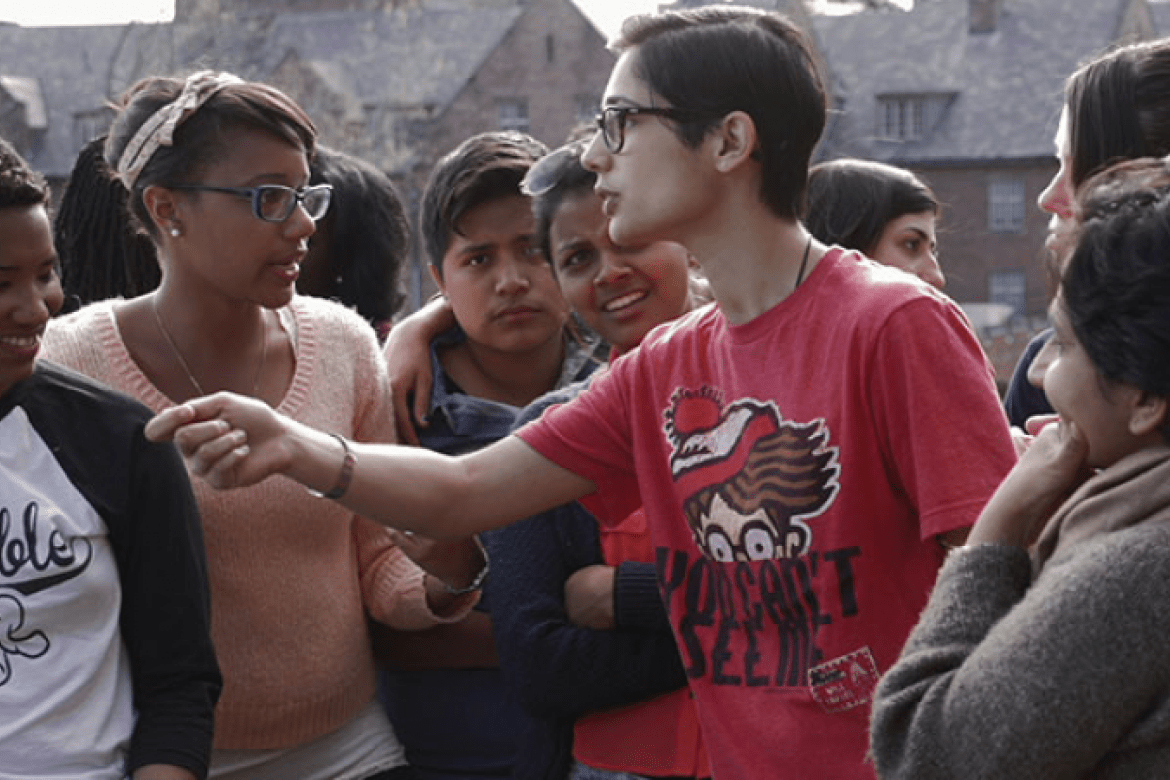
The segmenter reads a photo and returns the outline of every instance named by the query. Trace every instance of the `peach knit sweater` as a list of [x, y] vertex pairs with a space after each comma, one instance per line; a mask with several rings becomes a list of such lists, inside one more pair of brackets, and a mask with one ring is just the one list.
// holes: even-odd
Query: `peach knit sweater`
[[[216, 714], [216, 749], [271, 749], [300, 744], [342, 726], [373, 698], [375, 674], [366, 614], [397, 628], [418, 629], [463, 616], [436, 617], [426, 605], [422, 571], [391, 542], [383, 528], [327, 500], [312, 497], [296, 482], [277, 475], [249, 488], [219, 492], [195, 476], [192, 481], [202, 514], [210, 572], [213, 635], [225, 683]], [[296, 371], [278, 411], [313, 427], [364, 441], [392, 441], [394, 428], [386, 371], [372, 329], [354, 313], [337, 304], [298, 295], [280, 314], [296, 345]], [[51, 323], [41, 357], [66, 365], [137, 398], [156, 411], [174, 405], [145, 376], [127, 351], [114, 317], [114, 303], [102, 301]]]

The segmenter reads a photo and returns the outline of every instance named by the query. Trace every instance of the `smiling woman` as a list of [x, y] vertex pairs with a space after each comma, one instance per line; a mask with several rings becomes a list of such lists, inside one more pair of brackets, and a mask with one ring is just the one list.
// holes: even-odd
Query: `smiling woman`
[[150, 411], [126, 397], [37, 358], [49, 319], [63, 303], [46, 206], [49, 191], [6, 142], [0, 139], [0, 554], [0, 606], [5, 640], [0, 645], [0, 766], [17, 777], [57, 777], [86, 765], [89, 777], [185, 780], [206, 776], [214, 706], [222, 686], [209, 633], [206, 567], [197, 510], [187, 476], [173, 449], [145, 443], [141, 433]]

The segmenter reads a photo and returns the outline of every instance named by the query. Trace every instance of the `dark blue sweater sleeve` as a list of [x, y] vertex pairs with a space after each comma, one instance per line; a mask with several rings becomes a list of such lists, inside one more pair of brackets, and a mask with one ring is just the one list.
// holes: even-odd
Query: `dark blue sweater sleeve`
[[488, 585], [498, 650], [506, 679], [530, 713], [545, 718], [575, 718], [595, 710], [637, 702], [684, 686], [687, 680], [670, 631], [623, 628], [605, 632], [577, 626], [569, 622], [564, 603], [564, 582], [575, 571], [587, 565], [603, 563], [596, 519], [574, 502], [489, 534], [487, 540], [492, 561], [492, 574]]
[[618, 565], [616, 573], [614, 599], [615, 622], [619, 628], [669, 632], [671, 628], [668, 615], [658, 587], [655, 564], [645, 562], [625, 561]]
[[1028, 418], [1035, 415], [1052, 413], [1052, 408], [1043, 391], [1028, 382], [1027, 373], [1039, 352], [1052, 336], [1052, 330], [1047, 328], [1030, 341], [1015, 368], [1004, 398], [1005, 410], [1011, 425], [1022, 428]]

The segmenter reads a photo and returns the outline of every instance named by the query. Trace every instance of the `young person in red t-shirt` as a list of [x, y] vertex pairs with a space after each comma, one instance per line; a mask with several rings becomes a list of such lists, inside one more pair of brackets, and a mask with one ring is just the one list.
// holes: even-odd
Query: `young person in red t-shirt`
[[713, 773], [722, 778], [793, 777], [873, 778], [866, 756], [869, 703], [879, 673], [893, 663], [930, 590], [947, 545], [958, 543], [1016, 457], [987, 362], [961, 311], [941, 293], [900, 272], [814, 241], [799, 221], [811, 153], [824, 126], [825, 98], [805, 36], [780, 15], [751, 9], [709, 7], [628, 19], [616, 46], [620, 56], [607, 87], [598, 131], [582, 158], [597, 179], [613, 242], [623, 246], [675, 239], [698, 259], [718, 302], [655, 331], [577, 398], [495, 445], [459, 459], [395, 447], [346, 445], [243, 399], [223, 394], [187, 404], [154, 420], [152, 436], [174, 436], [195, 470], [219, 487], [245, 485], [277, 472], [338, 494], [346, 506], [393, 525], [443, 538], [502, 525], [596, 491], [615, 517], [625, 517], [641, 496], [654, 544], [659, 582], [694, 692]]

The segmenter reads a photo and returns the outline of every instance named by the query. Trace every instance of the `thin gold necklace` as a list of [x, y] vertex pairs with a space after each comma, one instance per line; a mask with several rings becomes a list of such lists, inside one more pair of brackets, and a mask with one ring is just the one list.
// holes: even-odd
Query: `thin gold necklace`
[[[165, 325], [158, 310], [157, 297], [152, 300], [151, 308], [156, 322], [160, 331], [178, 362], [185, 372], [188, 379], [197, 392], [199, 396], [206, 396], [206, 392], [199, 383]], [[253, 397], [259, 397], [259, 387], [266, 359], [267, 345], [267, 327], [264, 321], [264, 312], [261, 308], [262, 328], [262, 345], [261, 356], [256, 374], [252, 393]]]

